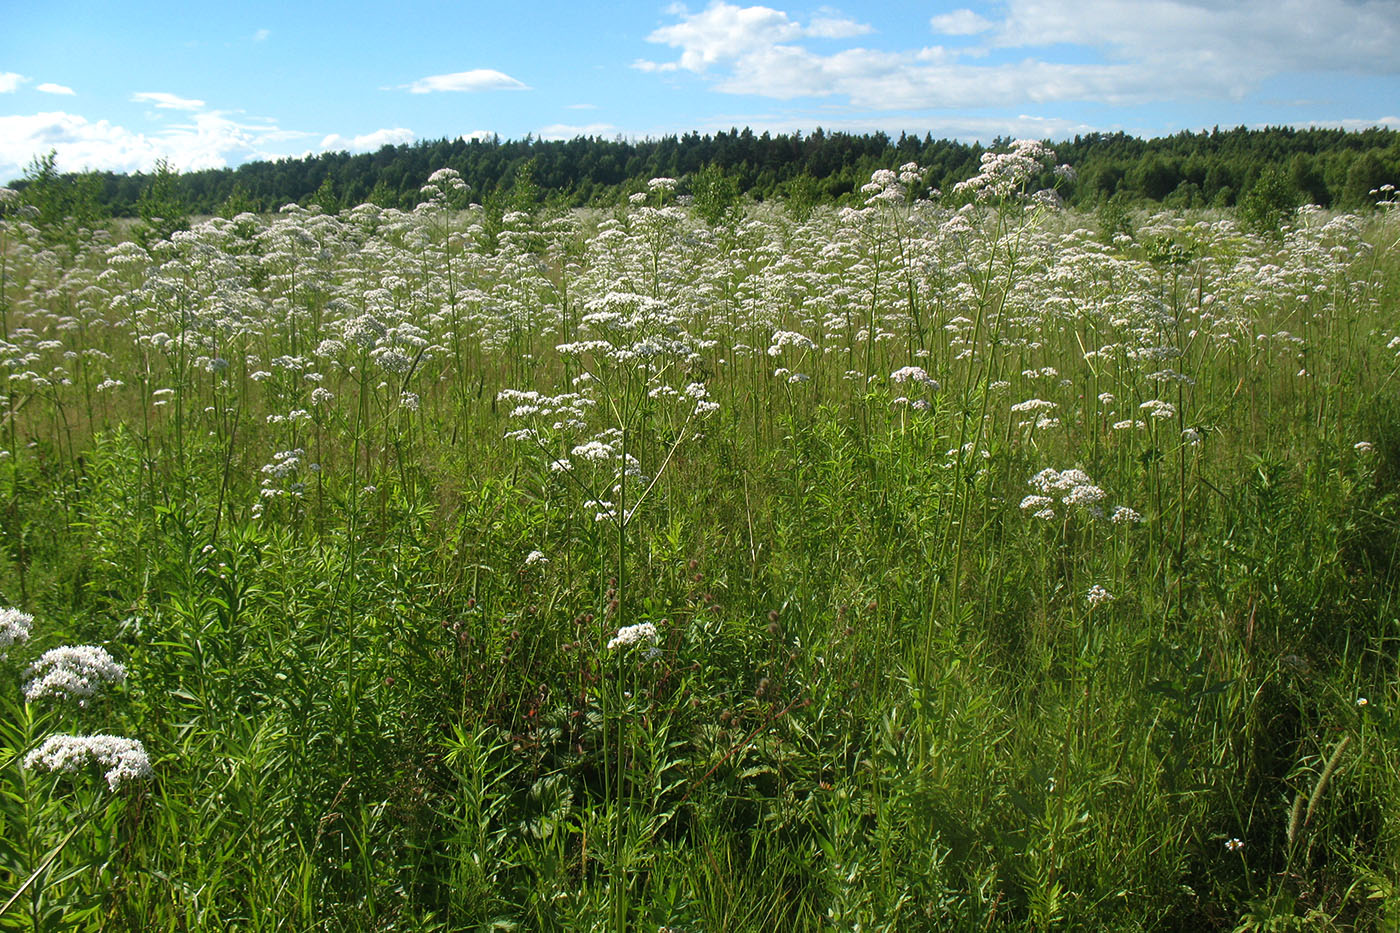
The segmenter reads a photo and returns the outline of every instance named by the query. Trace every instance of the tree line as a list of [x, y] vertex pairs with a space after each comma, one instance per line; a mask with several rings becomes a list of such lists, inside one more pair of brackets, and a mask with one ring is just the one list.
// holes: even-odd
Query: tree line
[[[783, 198], [803, 203], [856, 203], [871, 171], [913, 161], [924, 167], [930, 185], [945, 190], [976, 173], [982, 153], [1011, 142], [998, 138], [988, 147], [926, 136], [830, 132], [759, 134], [747, 129], [636, 140], [579, 137], [571, 140], [477, 138], [442, 139], [385, 147], [371, 153], [332, 152], [179, 174], [163, 163], [150, 172], [127, 174], [110, 172], [58, 173], [52, 154], [38, 157], [13, 187], [49, 213], [88, 222], [114, 217], [139, 217], [166, 227], [175, 216], [273, 211], [290, 202], [334, 210], [366, 202], [408, 210], [422, 199], [419, 190], [432, 170], [454, 168], [470, 187], [471, 198], [496, 208], [571, 207], [615, 204], [656, 176], [676, 177], [686, 186], [699, 178], [709, 189], [756, 200]], [[1080, 135], [1051, 145], [1078, 176], [1060, 191], [1070, 204], [1085, 208], [1158, 204], [1180, 208], [1237, 206], [1266, 195], [1275, 202], [1355, 209], [1376, 201], [1379, 187], [1400, 182], [1400, 132], [1378, 128], [1362, 130], [1237, 127], [1143, 139], [1121, 133]]]

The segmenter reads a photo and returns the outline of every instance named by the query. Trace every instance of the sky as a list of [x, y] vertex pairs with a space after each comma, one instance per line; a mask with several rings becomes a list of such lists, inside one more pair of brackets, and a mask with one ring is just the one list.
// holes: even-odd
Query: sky
[[592, 136], [638, 138], [749, 127], [756, 132], [877, 131], [989, 142], [997, 136], [1063, 139], [1095, 130], [1153, 136], [1214, 127], [1282, 125], [1400, 128], [1400, 0], [949, 0], [826, 5], [614, 1], [606, 7], [546, 0], [525, 4], [400, 0], [396, 3], [239, 0], [214, 4], [191, 0], [50, 0], [9, 6], [0, 33], [0, 182], [19, 177], [35, 155], [54, 151], [59, 169], [149, 170], [159, 158], [184, 171], [332, 150], [371, 151], [387, 143], [496, 134], [503, 138]]

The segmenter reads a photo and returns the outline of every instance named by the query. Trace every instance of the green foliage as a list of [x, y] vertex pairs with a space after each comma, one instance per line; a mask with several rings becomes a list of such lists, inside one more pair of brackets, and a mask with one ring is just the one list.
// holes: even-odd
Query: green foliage
[[1115, 237], [1121, 234], [1132, 235], [1134, 231], [1128, 205], [1128, 198], [1121, 193], [1117, 193], [1099, 203], [1097, 215], [1100, 237], [1105, 244], [1111, 245]]
[[176, 231], [189, 229], [189, 209], [184, 202], [178, 183], [179, 174], [165, 159], [159, 159], [147, 180], [136, 208], [142, 223], [135, 228], [136, 238], [144, 244], [166, 239]]
[[60, 174], [56, 167], [56, 153], [52, 150], [47, 154], [35, 156], [17, 185], [21, 203], [31, 209], [33, 220], [50, 241], [75, 242], [81, 229], [91, 230], [98, 226], [107, 216], [102, 200], [102, 186], [99, 178], [91, 174]]
[[1242, 225], [1250, 231], [1276, 239], [1281, 237], [1284, 225], [1291, 218], [1299, 200], [1298, 193], [1283, 170], [1275, 167], [1263, 171], [1255, 183], [1240, 201], [1239, 212]]
[[729, 225], [736, 223], [741, 216], [740, 205], [740, 189], [737, 179], [726, 174], [723, 168], [712, 163], [701, 167], [689, 182], [695, 213], [712, 226]]
[[[554, 209], [610, 205], [655, 177], [692, 177], [709, 165], [737, 184], [739, 195], [756, 201], [789, 196], [799, 188], [799, 216], [807, 197], [823, 203], [852, 203], [873, 170], [913, 160], [928, 169], [927, 182], [946, 191], [977, 172], [982, 146], [903, 134], [897, 141], [882, 133], [860, 135], [816, 130], [810, 134], [772, 134], [733, 129], [712, 134], [693, 133], [632, 142], [605, 138], [429, 140], [355, 155], [339, 152], [182, 174], [175, 182], [180, 202], [189, 213], [215, 214], [237, 187], [264, 210], [312, 200], [327, 181], [342, 207], [366, 202], [408, 210], [420, 201], [418, 190], [433, 170], [452, 167], [482, 200], [498, 188], [513, 190], [522, 167], [528, 164], [529, 184], [522, 184], [509, 209], [531, 211], [548, 199]], [[1121, 192], [1136, 204], [1169, 203], [1173, 208], [1232, 207], [1264, 167], [1285, 171], [1293, 187], [1311, 203], [1354, 209], [1374, 202], [1367, 192], [1400, 176], [1400, 152], [1395, 131], [1376, 128], [1357, 132], [1279, 127], [1252, 130], [1241, 127], [1145, 140], [1122, 134], [1089, 133], [1053, 144], [1062, 159], [1076, 167], [1079, 179], [1060, 191], [1072, 204], [1087, 209]], [[84, 174], [101, 209], [114, 216], [136, 216], [150, 179], [104, 172]]]
[[[406, 217], [298, 212], [193, 227], [174, 244], [51, 251], [17, 224], [3, 227], [9, 393], [0, 404], [0, 605], [24, 605], [43, 622], [0, 666], [0, 891], [33, 881], [0, 930], [590, 930], [1383, 929], [1394, 920], [1400, 838], [1386, 820], [1399, 796], [1395, 586], [1400, 579], [1400, 418], [1392, 405], [1400, 273], [1394, 216], [1300, 225], [1277, 243], [1173, 214], [1107, 251], [1085, 227], [1130, 233], [1131, 194], [1103, 199], [1097, 216], [882, 200], [869, 212], [798, 211], [815, 174], [790, 186], [787, 208], [750, 204], [730, 237], [687, 209], [511, 217], [511, 189], [494, 188], [483, 210], [433, 200]], [[97, 773], [37, 774], [22, 757], [58, 728], [140, 737], [155, 776], [113, 795]], [[88, 706], [25, 703], [24, 666], [45, 647], [99, 641], [128, 667], [127, 682]], [[626, 626], [657, 634], [609, 646]]]
[[231, 219], [243, 213], [257, 213], [258, 205], [251, 199], [245, 189], [240, 185], [236, 185], [225, 200], [219, 205], [217, 215], [226, 219]]

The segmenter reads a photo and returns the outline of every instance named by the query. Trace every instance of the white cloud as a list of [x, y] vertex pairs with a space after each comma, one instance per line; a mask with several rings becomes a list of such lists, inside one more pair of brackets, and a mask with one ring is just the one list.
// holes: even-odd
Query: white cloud
[[149, 103], [161, 109], [169, 109], [189, 111], [201, 110], [205, 105], [205, 101], [194, 99], [182, 98], [166, 92], [137, 92], [132, 95], [130, 101], [140, 103]]
[[253, 41], [258, 42], [262, 42], [269, 38], [270, 34], [270, 30], [266, 28], [259, 28], [253, 35]]
[[8, 93], [16, 91], [20, 85], [29, 80], [29, 79], [17, 73], [9, 72], [0, 72], [0, 93]]
[[75, 95], [75, 91], [71, 88], [66, 86], [53, 83], [43, 83], [36, 86], [35, 90], [45, 93], [59, 95]]
[[64, 172], [92, 169], [128, 172], [150, 169], [158, 159], [165, 158], [178, 170], [217, 168], [254, 159], [278, 158], [287, 154], [286, 142], [305, 138], [308, 134], [284, 130], [271, 121], [236, 120], [224, 112], [211, 111], [192, 115], [189, 122], [163, 127], [158, 134], [141, 133], [105, 120], [93, 122], [80, 115], [58, 111], [24, 115], [0, 116], [0, 179], [18, 177], [33, 156], [55, 150], [57, 167]]
[[446, 91], [458, 91], [467, 92], [513, 90], [530, 90], [528, 86], [514, 78], [499, 71], [488, 69], [474, 69], [468, 71], [423, 77], [405, 86], [410, 92], [417, 94]]
[[459, 138], [466, 142], [470, 142], [475, 140], [486, 141], [490, 140], [497, 135], [493, 131], [485, 130], [475, 130], [468, 133], [462, 134]]
[[399, 145], [412, 142], [416, 137], [411, 130], [402, 127], [380, 129], [371, 133], [347, 137], [337, 134], [327, 135], [320, 144], [320, 149], [327, 151], [339, 151], [360, 152], [375, 151], [386, 145]]
[[[981, 45], [968, 49], [933, 47], [881, 50], [853, 47], [824, 54], [803, 44], [805, 38], [856, 35], [852, 21], [820, 19], [805, 27], [783, 11], [762, 6], [741, 7], [718, 0], [699, 13], [673, 7], [677, 22], [654, 30], [647, 40], [679, 50], [672, 62], [638, 61], [632, 67], [652, 73], [687, 71], [706, 77], [717, 91], [787, 100], [805, 97], [838, 99], [848, 106], [881, 110], [1024, 106], [1059, 101], [1089, 101], [1119, 105], [1186, 98], [1242, 98], [1272, 76], [1298, 72], [1400, 75], [1400, 2], [1396, 0], [1241, 0], [1227, 5], [1203, 0], [1007, 0], [1004, 18], [994, 21], [965, 8], [931, 18], [930, 27], [944, 35], [981, 35]], [[1082, 47], [1082, 62], [1037, 58], [1038, 51], [1055, 44]], [[1026, 56], [1014, 62], [986, 60], [992, 50], [1025, 50]], [[851, 24], [845, 33], [830, 22]]]
[[938, 33], [954, 36], [964, 36], [977, 34], [991, 29], [995, 24], [969, 9], [959, 9], [949, 13], [932, 17], [930, 21], [931, 28]]
[[601, 122], [583, 125], [553, 124], [540, 128], [537, 133], [538, 138], [549, 140], [569, 140], [582, 136], [589, 137], [593, 136], [610, 137], [617, 134], [618, 129], [614, 124]]
[[1319, 71], [1400, 74], [1400, 3], [1392, 0], [1245, 0], [1225, 4], [1190, 0], [1010, 0], [1005, 18], [990, 41], [1001, 48], [1026, 48], [1056, 44], [1069, 44], [1100, 49], [1113, 61], [1131, 63], [1166, 80], [1195, 78], [1193, 88], [1222, 84], [1236, 95], [1277, 73]]
[[869, 34], [874, 31], [872, 27], [847, 18], [836, 16], [819, 16], [812, 19], [803, 34], [811, 37], [837, 39]]
[[681, 49], [681, 56], [676, 62], [660, 63], [638, 60], [633, 67], [643, 71], [674, 71], [678, 68], [703, 73], [709, 66], [739, 59], [775, 47], [776, 43], [793, 41], [805, 37], [828, 38], [846, 38], [871, 32], [871, 27], [834, 15], [818, 16], [807, 27], [790, 18], [786, 12], [762, 6], [741, 7], [717, 0], [700, 13], [690, 14], [682, 5], [671, 9], [681, 17], [681, 22], [654, 30], [648, 37], [648, 41]]

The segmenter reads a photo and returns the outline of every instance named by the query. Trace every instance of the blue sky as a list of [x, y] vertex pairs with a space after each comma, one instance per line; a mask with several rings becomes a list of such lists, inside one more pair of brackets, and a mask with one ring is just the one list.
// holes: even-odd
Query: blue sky
[[35, 154], [55, 150], [61, 168], [147, 169], [160, 157], [185, 170], [333, 149], [370, 150], [387, 143], [495, 133], [507, 138], [589, 135], [641, 137], [748, 126], [757, 131], [882, 130], [986, 141], [997, 135], [1062, 138], [1097, 129], [1153, 136], [1220, 125], [1400, 126], [1400, 0], [1031, 0], [852, 3], [837, 5], [617, 2], [603, 10], [579, 3], [352, 2], [201, 2], [51, 0], [10, 6], [0, 38], [0, 181], [16, 177]]

